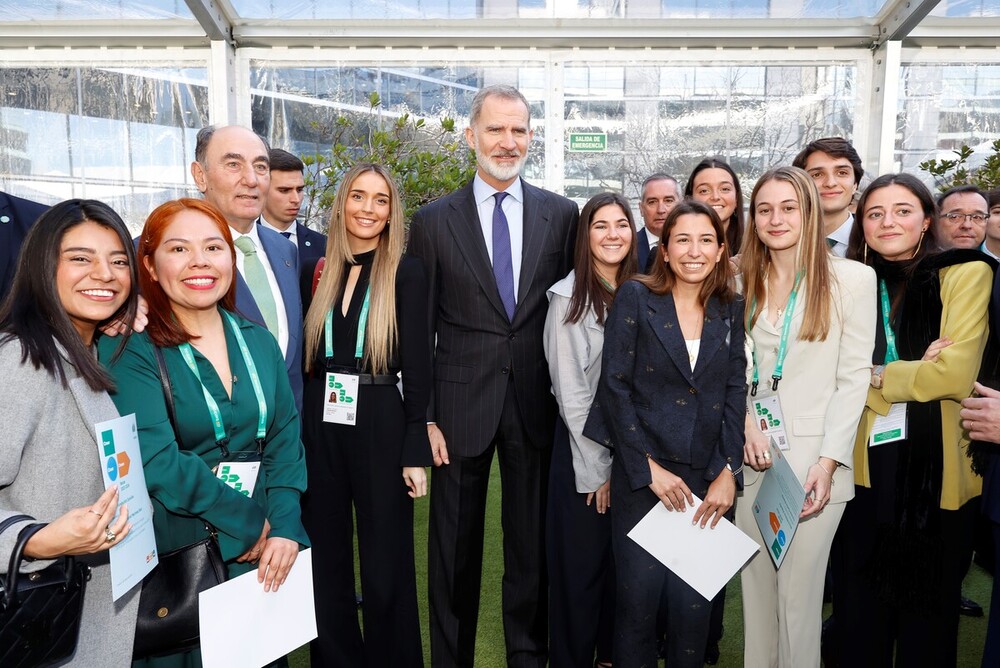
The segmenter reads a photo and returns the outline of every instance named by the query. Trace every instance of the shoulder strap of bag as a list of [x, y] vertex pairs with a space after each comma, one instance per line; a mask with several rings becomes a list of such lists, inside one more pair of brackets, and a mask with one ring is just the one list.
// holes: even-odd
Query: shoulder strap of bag
[[[32, 536], [48, 524], [42, 523], [26, 525], [19, 533], [17, 541], [11, 554], [6, 577], [3, 585], [2, 600], [3, 608], [10, 607], [12, 597], [17, 590], [17, 583], [21, 561], [26, 544]], [[14, 518], [29, 519], [34, 519], [24, 515], [9, 518], [0, 529], [5, 529], [11, 524], [10, 520], [22, 521]]]
[[180, 435], [177, 429], [177, 424], [171, 383], [165, 359], [161, 348], [154, 345], [154, 354], [156, 358], [162, 388], [169, 420], [174, 431], [175, 439], [179, 445], [181, 442]]
[[21, 514], [19, 515], [13, 515], [8, 517], [1, 522], [0, 523], [0, 535], [11, 526], [16, 523], [26, 521], [31, 521], [36, 519], [27, 515]]
[[316, 291], [319, 281], [322, 275], [323, 270], [325, 263], [325, 257], [320, 257], [318, 260], [313, 273], [312, 290], [312, 294], [314, 295]]

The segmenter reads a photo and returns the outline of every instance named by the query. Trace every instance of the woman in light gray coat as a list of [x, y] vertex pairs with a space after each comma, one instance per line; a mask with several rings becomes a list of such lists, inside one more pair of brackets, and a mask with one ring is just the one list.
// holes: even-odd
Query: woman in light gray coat
[[[43, 568], [60, 555], [74, 555], [92, 567], [92, 579], [87, 583], [80, 633], [75, 653], [62, 665], [115, 667], [130, 665], [139, 587], [113, 603], [108, 549], [122, 540], [130, 528], [125, 506], [115, 520], [119, 497], [115, 486], [105, 491], [94, 424], [119, 416], [107, 392], [114, 382], [98, 362], [92, 346], [99, 327], [117, 320], [132, 323], [136, 310], [134, 249], [125, 224], [106, 204], [91, 200], [70, 200], [54, 206], [35, 223], [23, 245], [11, 292], [0, 310], [0, 424], [4, 425], [0, 446], [0, 522], [14, 515], [26, 515], [49, 524], [26, 543], [25, 555], [38, 561], [25, 565], [25, 571]], [[0, 570], [5, 570], [19, 532], [34, 521], [13, 523], [0, 537]]]
[[575, 270], [548, 290], [549, 304], [543, 342], [560, 416], [556, 426], [549, 480], [546, 528], [546, 544], [550, 586], [550, 660], [553, 668], [594, 665], [595, 651], [598, 666], [608, 665], [611, 658], [614, 610], [614, 570], [612, 561], [610, 516], [606, 512], [610, 502], [611, 450], [583, 435], [583, 429], [599, 382], [604, 335], [604, 320], [617, 286], [636, 273], [635, 227], [627, 200], [615, 193], [600, 193], [586, 202], [579, 220], [574, 258]]

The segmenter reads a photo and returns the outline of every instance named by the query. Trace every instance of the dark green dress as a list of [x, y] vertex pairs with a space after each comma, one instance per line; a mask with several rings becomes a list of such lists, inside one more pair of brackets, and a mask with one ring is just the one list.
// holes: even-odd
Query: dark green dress
[[[172, 387], [179, 439], [168, 417], [153, 346], [147, 334], [133, 334], [122, 357], [111, 365], [110, 361], [118, 340], [103, 337], [98, 346], [100, 357], [114, 375], [118, 390], [110, 395], [122, 416], [135, 412], [147, 485], [154, 506], [154, 526], [158, 550], [163, 553], [205, 538], [205, 521], [217, 528], [223, 558], [227, 560], [230, 578], [248, 571], [253, 567], [232, 561], [251, 547], [261, 534], [265, 516], [271, 524], [270, 536], [292, 539], [304, 546], [309, 543], [300, 518], [300, 498], [307, 484], [299, 420], [282, 355], [272, 335], [266, 329], [235, 316], [259, 374], [268, 409], [266, 442], [261, 469], [252, 500], [231, 489], [211, 472], [221, 459], [201, 385], [174, 346], [163, 350]], [[227, 322], [225, 326], [229, 361], [233, 377], [231, 399], [211, 363], [196, 350], [192, 349], [204, 384], [219, 406], [230, 441], [229, 450], [253, 450], [258, 420], [257, 402], [238, 343]], [[199, 651], [141, 662], [157, 666], [201, 666]]]

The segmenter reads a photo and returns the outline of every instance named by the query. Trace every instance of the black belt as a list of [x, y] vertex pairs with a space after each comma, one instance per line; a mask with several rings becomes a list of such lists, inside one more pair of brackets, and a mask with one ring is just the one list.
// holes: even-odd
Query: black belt
[[400, 379], [395, 375], [382, 375], [360, 374], [359, 377], [359, 385], [396, 385]]
[[326, 369], [328, 372], [352, 375], [359, 377], [359, 385], [397, 385], [399, 379], [397, 374], [370, 374], [358, 373], [357, 368], [342, 366], [328, 365]]

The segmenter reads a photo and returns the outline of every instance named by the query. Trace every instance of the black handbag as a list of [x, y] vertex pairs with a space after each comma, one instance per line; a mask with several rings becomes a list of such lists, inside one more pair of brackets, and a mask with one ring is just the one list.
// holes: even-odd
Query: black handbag
[[[189, 651], [198, 647], [200, 643], [198, 596], [201, 592], [226, 581], [226, 569], [214, 531], [209, 528], [209, 535], [203, 540], [160, 555], [158, 564], [143, 580], [133, 646], [133, 659], [140, 659]], [[168, 372], [160, 348], [155, 346], [154, 351], [156, 356], [169, 419], [177, 434], [172, 394]]]
[[[24, 668], [50, 665], [61, 661], [72, 655], [76, 648], [82, 616], [86, 583], [91, 577], [90, 567], [70, 556], [62, 557], [45, 569], [30, 573], [19, 573], [25, 546], [29, 539], [47, 524], [32, 524], [21, 530], [11, 556], [7, 573], [0, 583], [0, 666], [7, 668]], [[0, 533], [15, 523], [34, 519], [24, 514], [7, 518], [0, 526]]]
[[200, 645], [198, 605], [198, 593], [226, 581], [226, 571], [217, 540], [213, 534], [200, 542], [160, 555], [158, 565], [147, 575], [142, 584], [132, 657], [138, 659], [171, 654], [193, 650]]

